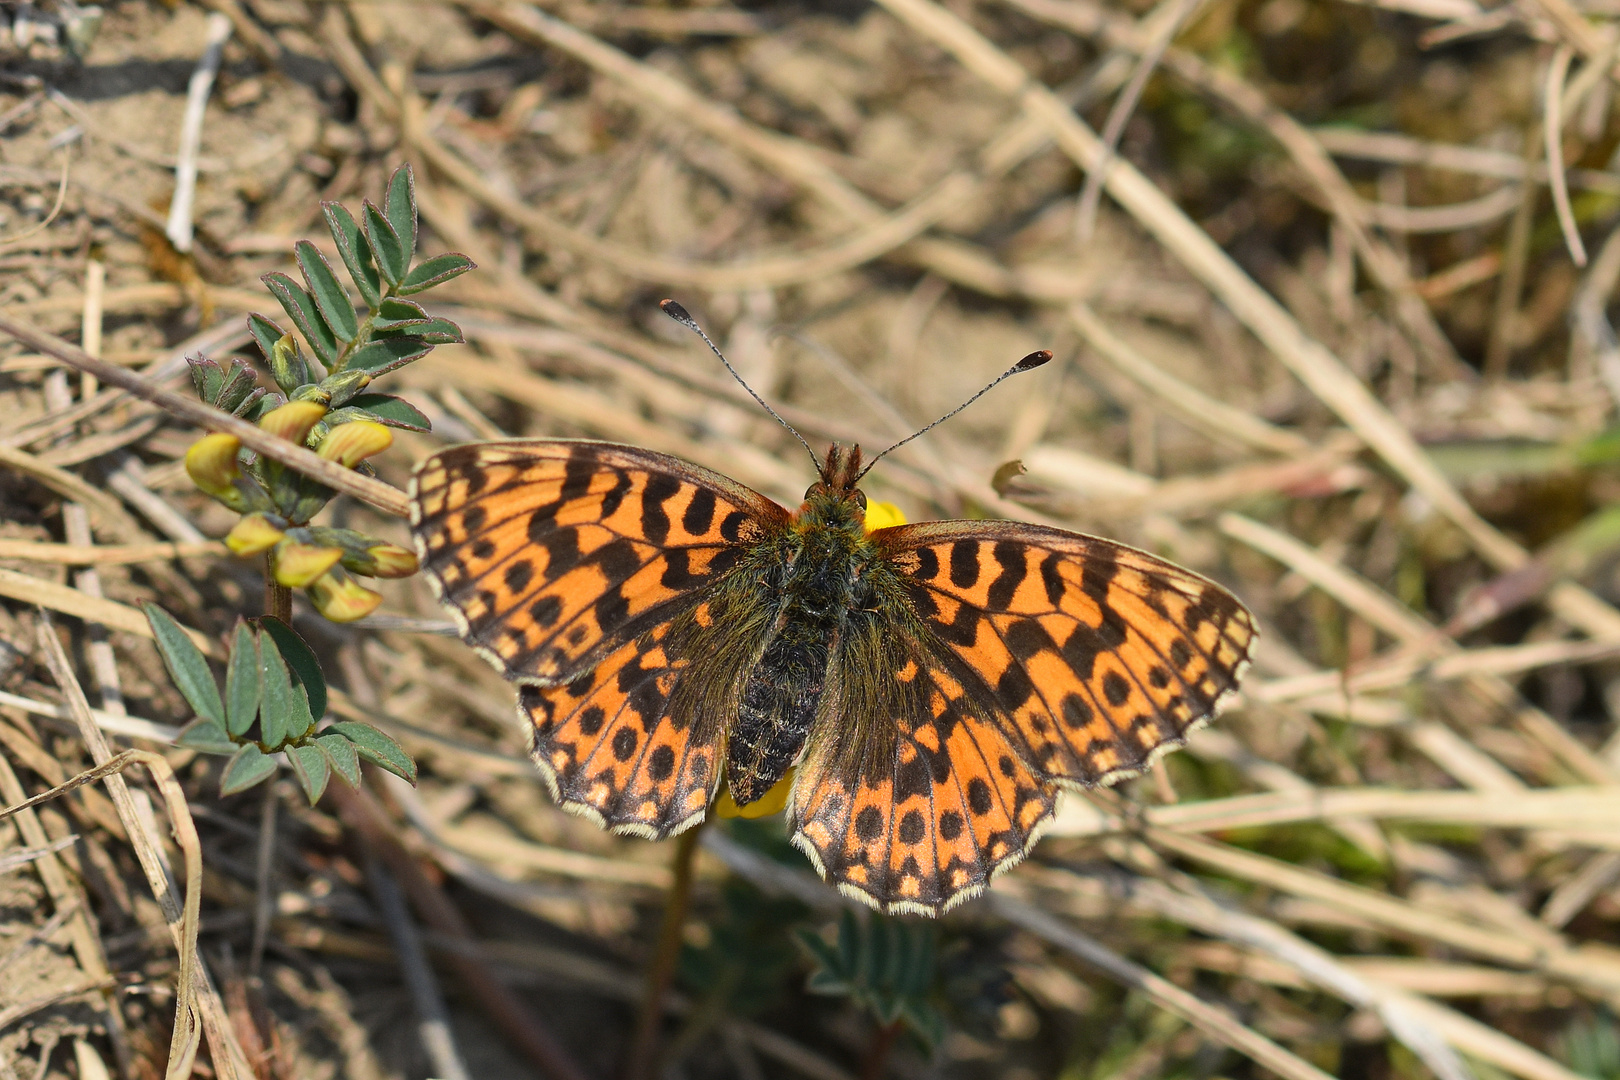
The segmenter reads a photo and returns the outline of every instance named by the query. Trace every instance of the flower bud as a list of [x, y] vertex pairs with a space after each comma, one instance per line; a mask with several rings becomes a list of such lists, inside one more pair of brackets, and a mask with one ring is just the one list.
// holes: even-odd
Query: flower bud
[[373, 565], [369, 575], [381, 578], [404, 578], [416, 573], [419, 568], [418, 558], [414, 552], [390, 543], [383, 543], [368, 548], [366, 553]]
[[371, 613], [383, 601], [380, 594], [362, 586], [351, 578], [337, 573], [329, 573], [319, 578], [308, 586], [307, 593], [312, 603], [321, 614], [331, 621], [341, 623], [351, 622]]
[[341, 548], [310, 544], [294, 540], [285, 540], [277, 545], [272, 556], [272, 568], [274, 577], [279, 584], [293, 588], [306, 587], [327, 572], [339, 561], [343, 553]]
[[327, 413], [326, 405], [307, 401], [291, 401], [271, 411], [260, 419], [259, 426], [271, 434], [297, 444], [302, 445], [313, 427]]
[[755, 802], [739, 807], [733, 800], [728, 787], [723, 787], [714, 804], [714, 812], [718, 817], [752, 819], [770, 816], [780, 812], [784, 809], [791, 792], [795, 771], [791, 766], [784, 777]]
[[271, 520], [265, 513], [254, 513], [242, 517], [225, 538], [225, 545], [234, 553], [242, 556], [259, 554], [273, 547], [284, 538], [284, 529]]
[[879, 501], [870, 501], [865, 512], [865, 528], [868, 533], [884, 528], [906, 524], [905, 514], [895, 504]]
[[185, 467], [193, 482], [203, 491], [222, 500], [241, 499], [233, 483], [242, 475], [236, 458], [242, 443], [234, 436], [222, 433], [211, 433], [203, 437], [188, 450], [185, 457]]
[[337, 462], [347, 468], [353, 468], [363, 460], [388, 448], [393, 443], [393, 436], [387, 427], [372, 421], [356, 420], [334, 427], [317, 448], [318, 456]]

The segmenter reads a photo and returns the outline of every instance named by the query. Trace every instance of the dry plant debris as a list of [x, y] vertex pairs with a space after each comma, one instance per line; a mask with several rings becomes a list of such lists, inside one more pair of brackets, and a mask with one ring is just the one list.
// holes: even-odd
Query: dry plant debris
[[[0, 4], [0, 318], [22, 335], [0, 344], [0, 803], [8, 806], [133, 759], [179, 780], [101, 779], [0, 821], [0, 1078], [161, 1077], [197, 1047], [196, 1074], [257, 1079], [617, 1075], [672, 875], [668, 847], [607, 836], [552, 807], [526, 760], [509, 688], [455, 639], [418, 578], [383, 582], [377, 613], [342, 627], [293, 608], [328, 672], [332, 719], [377, 724], [417, 758], [417, 787], [378, 773], [309, 807], [290, 776], [222, 800], [221, 761], [171, 745], [192, 715], [164, 671], [139, 604], [158, 603], [221, 660], [237, 617], [261, 612], [261, 577], [218, 543], [237, 519], [191, 486], [182, 460], [208, 413], [169, 411], [60, 361], [52, 335], [149, 385], [184, 393], [185, 357], [248, 350], [247, 313], [276, 311], [260, 275], [295, 271], [293, 242], [307, 238], [336, 266], [320, 206], [375, 195], [400, 163], [413, 165], [427, 251], [461, 250], [480, 265], [439, 294], [467, 343], [442, 345], [391, 386], [429, 416], [432, 434], [405, 432], [329, 513], [330, 524], [405, 543], [398, 491], [412, 463], [443, 444], [515, 434], [608, 438], [682, 455], [792, 504], [810, 480], [794, 445], [655, 304], [672, 294], [692, 309], [749, 379], [809, 438], [887, 446], [1038, 347], [1058, 358], [887, 461], [869, 487], [911, 517], [1004, 516], [1105, 533], [1216, 576], [1256, 610], [1265, 634], [1242, 701], [1148, 778], [1069, 800], [1040, 849], [990, 894], [933, 924], [852, 921], [764, 818], [706, 830], [664, 1016], [665, 1075], [848, 1077], [1620, 1077], [1620, 437], [1620, 343], [1609, 317], [1620, 270], [1619, 8], [1604, 0], [1163, 0], [937, 0], [666, 6], [555, 0], [204, 0], [203, 4]], [[188, 801], [202, 860], [199, 889], [173, 836]], [[174, 994], [199, 929], [191, 1002]]]

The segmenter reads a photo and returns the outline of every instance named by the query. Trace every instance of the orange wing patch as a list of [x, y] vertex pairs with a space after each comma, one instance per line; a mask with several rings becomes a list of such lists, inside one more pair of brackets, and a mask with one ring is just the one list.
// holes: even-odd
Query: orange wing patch
[[687, 663], [668, 654], [667, 646], [671, 624], [664, 623], [611, 653], [587, 675], [554, 687], [522, 686], [519, 705], [534, 727], [532, 753], [559, 804], [615, 831], [659, 839], [684, 829], [702, 819], [719, 779], [718, 744], [711, 734], [694, 738], [694, 730], [671, 715], [668, 704]]
[[422, 564], [441, 599], [459, 619], [463, 636], [508, 678], [546, 686], [576, 677], [659, 620], [667, 605], [708, 584], [733, 565], [745, 548], [787, 523], [787, 511], [734, 481], [659, 453], [613, 444], [570, 441], [524, 440], [453, 448], [426, 460], [412, 480], [412, 522]]
[[1187, 734], [1212, 716], [1246, 669], [1256, 630], [1252, 616], [1229, 592], [1206, 579], [1146, 553], [1107, 541], [1030, 525], [984, 522], [946, 522], [893, 528], [874, 534], [905, 577], [915, 612], [939, 640], [959, 676], [1002, 710], [1028, 763], [1044, 778], [1089, 786], [1108, 783], [1142, 772], [1161, 754], [1184, 743]]
[[924, 716], [877, 717], [879, 730], [894, 731], [894, 738], [862, 739], [853, 754], [841, 747], [840, 732], [830, 731], [811, 745], [797, 775], [789, 810], [793, 842], [810, 857], [819, 872], [846, 893], [884, 911], [936, 914], [981, 893], [992, 877], [1016, 864], [1030, 848], [1055, 807], [1056, 791], [1026, 766], [998, 722], [982, 713], [950, 672], [908, 660], [891, 678], [918, 681]]

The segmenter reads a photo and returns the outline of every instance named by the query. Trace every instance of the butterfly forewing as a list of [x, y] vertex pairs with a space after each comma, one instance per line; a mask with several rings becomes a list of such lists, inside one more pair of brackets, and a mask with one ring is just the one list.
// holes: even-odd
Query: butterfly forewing
[[1256, 632], [1252, 616], [1229, 592], [1204, 578], [1148, 554], [1108, 541], [1026, 524], [964, 521], [901, 526], [873, 534], [905, 579], [915, 613], [940, 644], [952, 669], [1003, 713], [1028, 761], [1044, 778], [1085, 785], [1105, 784], [1140, 772], [1161, 752], [1183, 743], [1188, 732], [1209, 718], [1242, 676]]
[[573, 679], [665, 617], [668, 609], [723, 574], [748, 546], [785, 526], [788, 514], [774, 503], [723, 476], [655, 452], [616, 444], [576, 441], [520, 440], [452, 448], [426, 460], [412, 481], [413, 529], [426, 573], [462, 625], [463, 636], [510, 679], [542, 685]]

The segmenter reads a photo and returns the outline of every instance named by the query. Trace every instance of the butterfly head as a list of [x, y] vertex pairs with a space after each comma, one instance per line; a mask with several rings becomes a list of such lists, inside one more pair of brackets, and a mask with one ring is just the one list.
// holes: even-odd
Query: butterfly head
[[862, 457], [859, 445], [843, 446], [834, 443], [828, 450], [824, 462], [818, 464], [820, 478], [806, 490], [800, 518], [829, 524], [839, 523], [858, 527], [864, 519], [867, 497], [856, 485], [862, 473]]

